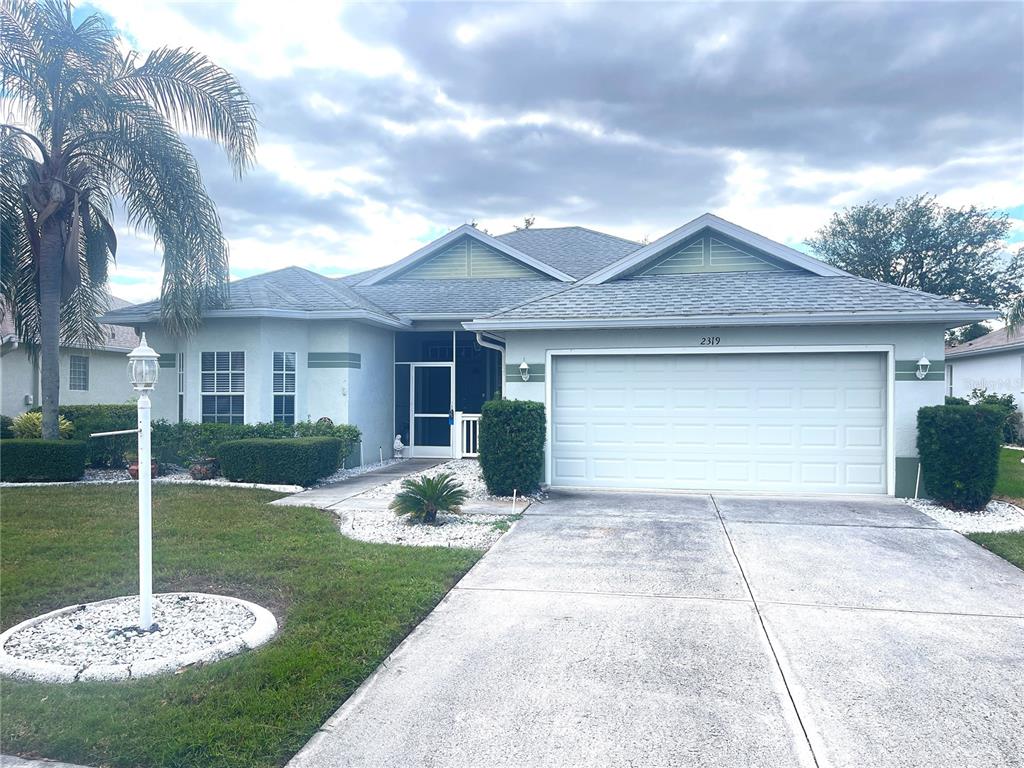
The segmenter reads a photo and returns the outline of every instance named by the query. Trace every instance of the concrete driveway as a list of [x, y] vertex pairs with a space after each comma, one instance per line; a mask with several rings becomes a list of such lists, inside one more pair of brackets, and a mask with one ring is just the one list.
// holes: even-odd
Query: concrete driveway
[[884, 500], [596, 493], [557, 493], [547, 504], [537, 505], [495, 546], [294, 759], [291, 766], [772, 766], [900, 766], [1024, 766], [1024, 573], [898, 501]]

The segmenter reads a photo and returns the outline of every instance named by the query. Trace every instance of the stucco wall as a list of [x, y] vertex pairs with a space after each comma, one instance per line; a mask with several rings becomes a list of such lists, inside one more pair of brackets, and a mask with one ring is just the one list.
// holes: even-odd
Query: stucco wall
[[[897, 490], [907, 487], [906, 473], [916, 471], [916, 462], [905, 461], [916, 456], [916, 413], [921, 406], [941, 403], [945, 394], [942, 378], [944, 349], [944, 328], [937, 325], [831, 326], [740, 327], [677, 329], [546, 331], [519, 331], [505, 333], [507, 348], [506, 362], [510, 368], [519, 366], [524, 358], [534, 372], [544, 370], [548, 350], [615, 348], [641, 351], [645, 348], [696, 348], [712, 353], [734, 347], [796, 347], [840, 345], [892, 345], [896, 361], [917, 361], [922, 355], [932, 361], [931, 375], [925, 382], [899, 375], [893, 384], [894, 412], [894, 450], [897, 472]], [[546, 401], [546, 375], [531, 377], [531, 381], [523, 382], [513, 375], [506, 382], [506, 397]], [[720, 337], [719, 346], [701, 347], [701, 337]]]
[[[76, 350], [62, 349], [59, 357], [60, 401], [61, 405], [77, 405], [121, 403], [135, 399], [127, 378], [127, 362], [126, 353], [97, 350]], [[0, 388], [2, 395], [0, 402], [0, 411], [5, 415], [13, 416], [22, 413], [39, 404], [39, 391], [36, 371], [27, 353], [21, 348], [15, 348], [0, 358]], [[70, 390], [70, 358], [71, 354], [89, 357], [89, 386], [87, 390]], [[32, 402], [25, 404], [25, 394], [32, 395]]]
[[[38, 396], [38, 390], [32, 363], [27, 354], [19, 347], [6, 352], [0, 360], [0, 413], [10, 416], [15, 416], [31, 408]], [[25, 404], [25, 395], [29, 395], [30, 403]]]
[[973, 389], [980, 388], [992, 393], [1013, 395], [1020, 404], [1024, 398], [1024, 352], [1016, 350], [1003, 353], [994, 353], [975, 357], [957, 358], [950, 358], [947, 365], [952, 367], [952, 395], [959, 397], [967, 397]]
[[[389, 331], [345, 320], [321, 320], [315, 321], [264, 318], [260, 319], [214, 319], [206, 321], [198, 333], [187, 339], [171, 338], [158, 327], [146, 328], [150, 345], [162, 354], [184, 352], [186, 363], [185, 402], [185, 420], [201, 420], [201, 352], [206, 351], [244, 351], [246, 356], [245, 421], [251, 423], [273, 421], [273, 352], [296, 352], [296, 420], [315, 419], [326, 416], [338, 423], [351, 423], [363, 430], [366, 461], [377, 460], [379, 445], [387, 452], [393, 439], [393, 334]], [[177, 372], [175, 368], [162, 368], [160, 382], [153, 397], [154, 417], [177, 421]], [[317, 355], [357, 354], [360, 358], [359, 367], [348, 361], [310, 364], [310, 353]]]
[[363, 435], [363, 458], [365, 462], [377, 461], [382, 450], [385, 457], [390, 455], [394, 438], [394, 332], [361, 324], [352, 324], [349, 333], [349, 350], [361, 354], [361, 368], [348, 370], [349, 394], [349, 422], [359, 427]]

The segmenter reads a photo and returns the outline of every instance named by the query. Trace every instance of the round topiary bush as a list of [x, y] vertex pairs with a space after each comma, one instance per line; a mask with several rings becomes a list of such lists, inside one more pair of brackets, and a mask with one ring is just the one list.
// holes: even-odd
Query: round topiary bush
[[538, 489], [544, 477], [544, 447], [546, 439], [545, 407], [541, 402], [522, 400], [492, 400], [483, 405], [480, 425], [479, 448], [481, 470], [489, 492], [498, 496], [511, 496], [513, 492], [532, 493]]
[[924, 486], [929, 496], [940, 503], [957, 509], [982, 510], [991, 499], [997, 478], [1000, 447], [1005, 414], [1002, 410], [990, 406], [952, 405], [922, 407], [918, 413], [918, 435], [917, 444]]

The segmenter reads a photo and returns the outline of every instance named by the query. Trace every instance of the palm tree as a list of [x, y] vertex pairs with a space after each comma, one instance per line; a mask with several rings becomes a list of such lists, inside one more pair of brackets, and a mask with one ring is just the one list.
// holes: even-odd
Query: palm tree
[[96, 14], [75, 25], [67, 0], [0, 0], [0, 61], [3, 95], [18, 123], [0, 125], [0, 294], [4, 311], [11, 311], [19, 337], [31, 348], [39, 342], [44, 437], [56, 438], [59, 399], [58, 352], [60, 342], [94, 343], [100, 337], [96, 316], [107, 308], [107, 270], [118, 246], [111, 222], [115, 203], [122, 205], [129, 225], [151, 233], [162, 252], [164, 270], [161, 291], [162, 321], [170, 333], [187, 334], [198, 328], [203, 308], [221, 303], [227, 290], [228, 254], [216, 207], [206, 192], [197, 162], [177, 131], [208, 139], [223, 147], [238, 178], [253, 162], [256, 143], [256, 119], [253, 105], [235, 77], [194, 50], [157, 48], [140, 64], [136, 53], [122, 53], [119, 36]]
[[412, 519], [429, 524], [435, 524], [438, 511], [449, 511], [458, 512], [468, 496], [467, 492], [451, 473], [443, 472], [433, 476], [406, 479], [401, 483], [401, 490], [388, 507], [398, 515], [409, 515]]

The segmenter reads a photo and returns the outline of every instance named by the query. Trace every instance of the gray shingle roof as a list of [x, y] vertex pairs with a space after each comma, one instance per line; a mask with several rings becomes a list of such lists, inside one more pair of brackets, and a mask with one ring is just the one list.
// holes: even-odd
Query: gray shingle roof
[[[100, 344], [104, 349], [130, 350], [138, 346], [139, 338], [132, 328], [118, 325], [103, 324], [104, 337]], [[16, 338], [13, 314], [8, 311], [2, 311], [0, 319], [0, 339]], [[109, 305], [111, 311], [135, 307], [132, 303], [111, 295]]]
[[526, 229], [498, 235], [497, 239], [579, 280], [614, 262], [641, 247], [640, 243], [584, 228], [575, 226], [559, 228]]
[[492, 313], [501, 308], [512, 306], [532, 298], [538, 298], [566, 288], [566, 284], [555, 280], [522, 278], [510, 279], [495, 278], [489, 279], [469, 278], [442, 280], [392, 280], [369, 286], [360, 286], [354, 289], [363, 297], [385, 310], [400, 317], [412, 314], [430, 313], [468, 318]]
[[[354, 291], [351, 287], [340, 281], [331, 279], [302, 268], [290, 267], [234, 281], [230, 285], [228, 299], [222, 310], [235, 311], [248, 311], [264, 309], [275, 309], [302, 312], [338, 312], [361, 310], [386, 315], [384, 311]], [[109, 311], [103, 318], [107, 322], [131, 321], [140, 316], [150, 316], [159, 314], [160, 301], [153, 301], [122, 310]]]
[[960, 344], [954, 347], [946, 347], [945, 356], [951, 358], [1009, 351], [1018, 348], [1024, 348], [1024, 328], [1012, 332], [1007, 328], [1001, 328], [971, 341]]
[[850, 276], [823, 276], [795, 272], [761, 273], [715, 273], [672, 276], [647, 276], [626, 278], [604, 284], [575, 286], [551, 296], [531, 301], [489, 317], [488, 321], [648, 319], [653, 318], [699, 318], [703, 316], [725, 316], [761, 318], [773, 315], [804, 315], [846, 313], [854, 316], [881, 313], [896, 313], [985, 311], [982, 307]]

